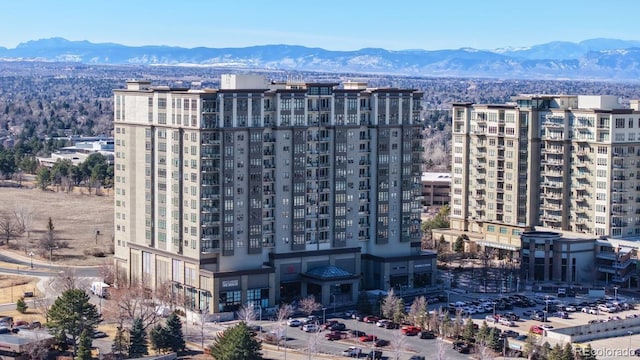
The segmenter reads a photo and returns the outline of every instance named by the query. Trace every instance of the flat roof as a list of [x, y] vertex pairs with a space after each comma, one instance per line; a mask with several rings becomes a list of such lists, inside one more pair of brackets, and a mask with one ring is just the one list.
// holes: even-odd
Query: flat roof
[[421, 179], [424, 183], [426, 181], [430, 182], [439, 181], [447, 182], [451, 183], [452, 177], [451, 173], [433, 172], [423, 172], [421, 178]]

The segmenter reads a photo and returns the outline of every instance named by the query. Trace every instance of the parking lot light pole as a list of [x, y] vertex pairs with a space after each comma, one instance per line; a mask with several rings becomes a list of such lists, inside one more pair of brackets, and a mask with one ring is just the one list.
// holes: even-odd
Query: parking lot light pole
[[618, 287], [617, 285], [613, 287], [614, 289], [614, 300], [617, 301], [617, 293]]
[[323, 324], [326, 324], [326, 307], [324, 307], [322, 308], [323, 312]]

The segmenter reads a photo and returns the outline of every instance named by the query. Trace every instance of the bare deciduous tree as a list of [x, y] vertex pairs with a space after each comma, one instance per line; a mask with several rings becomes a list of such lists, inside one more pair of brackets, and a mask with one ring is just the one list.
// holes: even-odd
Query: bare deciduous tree
[[59, 288], [61, 293], [70, 290], [77, 288], [77, 281], [78, 279], [75, 268], [66, 267], [56, 275], [56, 282], [60, 284]]
[[114, 264], [110, 262], [104, 261], [100, 266], [98, 272], [104, 283], [111, 284], [115, 284], [116, 282], [116, 269]]
[[35, 310], [44, 317], [46, 323], [47, 321], [48, 323], [48, 313], [52, 303], [52, 299], [45, 297], [37, 297], [39, 298], [34, 298], [32, 303]]
[[396, 312], [398, 308], [398, 304], [400, 300], [396, 295], [392, 287], [388, 292], [386, 297], [383, 300], [381, 305], [382, 315], [386, 318], [393, 319]]
[[241, 306], [239, 310], [236, 313], [237, 319], [238, 319], [245, 322], [246, 324], [250, 324], [251, 322], [255, 321], [258, 316], [256, 307], [252, 304], [248, 302], [245, 306]]
[[16, 222], [13, 216], [7, 214], [3, 214], [0, 218], [0, 232], [4, 238], [7, 244], [11, 238], [16, 236], [20, 234], [20, 228]]
[[443, 339], [437, 339], [436, 359], [437, 360], [447, 360], [446, 353], [445, 343]]
[[406, 352], [407, 348], [407, 340], [406, 336], [402, 335], [400, 331], [394, 331], [391, 336], [390, 344], [390, 348], [392, 355], [392, 359], [399, 360], [402, 353]]
[[322, 308], [322, 305], [318, 303], [315, 301], [315, 297], [313, 295], [309, 295], [309, 296], [301, 300], [300, 299], [299, 306], [300, 310], [304, 313], [308, 315], [308, 316]]
[[324, 338], [324, 334], [320, 331], [316, 331], [308, 336], [306, 350], [308, 354], [310, 360], [311, 359], [313, 355], [318, 353], [322, 339]]
[[39, 332], [34, 332], [36, 341], [33, 341], [27, 344], [23, 353], [27, 360], [42, 360], [47, 359], [52, 341], [41, 341], [42, 339]]
[[426, 324], [427, 302], [424, 296], [419, 296], [421, 297], [415, 298], [408, 312], [408, 316], [410, 320], [414, 325], [419, 327], [424, 328]]
[[109, 301], [107, 306], [104, 311], [106, 316], [119, 324], [123, 324], [128, 321], [132, 323], [134, 319], [138, 318], [142, 320], [143, 327], [145, 330], [156, 324], [160, 316], [156, 310], [154, 305], [150, 298], [152, 294], [139, 282], [133, 282], [130, 286], [126, 287], [122, 286], [111, 290], [109, 294], [113, 301]]
[[21, 205], [15, 205], [12, 210], [13, 216], [21, 232], [26, 232], [27, 236], [27, 239], [29, 239], [31, 231], [33, 231], [34, 212], [32, 208], [27, 206]]

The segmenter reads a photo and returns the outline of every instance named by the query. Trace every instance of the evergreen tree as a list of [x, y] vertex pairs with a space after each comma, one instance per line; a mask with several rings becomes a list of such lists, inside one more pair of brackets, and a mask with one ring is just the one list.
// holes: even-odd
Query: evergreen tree
[[184, 335], [182, 329], [182, 324], [180, 318], [173, 312], [169, 317], [166, 322], [166, 327], [168, 334], [168, 346], [173, 352], [177, 352], [185, 350], [185, 342]]
[[453, 250], [458, 253], [464, 251], [464, 240], [462, 236], [458, 236], [455, 241]]
[[566, 343], [563, 349], [562, 355], [561, 356], [561, 360], [575, 360], [575, 356], [574, 353], [573, 348], [571, 345], [571, 343]]
[[548, 360], [562, 360], [563, 350], [563, 349], [558, 342], [551, 350], [548, 354], [547, 359]]
[[150, 332], [150, 340], [152, 347], [155, 351], [159, 353], [163, 353], [170, 348], [170, 334], [168, 329], [159, 324], [158, 324], [152, 328]]
[[482, 325], [480, 326], [476, 336], [476, 342], [480, 344], [486, 344], [489, 334], [490, 331], [488, 325], [486, 321], [483, 321]]
[[95, 327], [101, 320], [97, 307], [89, 302], [90, 299], [83, 289], [71, 289], [62, 293], [55, 301], [48, 312], [48, 321], [47, 325], [52, 334], [64, 334], [72, 340], [73, 344], [77, 344], [78, 338], [85, 329], [91, 335], [95, 329]]
[[495, 351], [499, 351], [502, 350], [502, 345], [500, 342], [499, 334], [497, 330], [498, 329], [494, 327], [490, 330], [487, 343], [487, 347]]
[[148, 354], [148, 344], [147, 335], [144, 329], [143, 323], [140, 318], [135, 318], [132, 327], [129, 331], [129, 358], [138, 358]]
[[546, 358], [551, 355], [552, 349], [552, 348], [549, 342], [545, 341], [542, 346], [541, 351], [542, 356], [545, 358]]
[[262, 355], [260, 352], [261, 346], [250, 334], [247, 326], [243, 321], [237, 325], [227, 329], [218, 337], [210, 348], [210, 352], [213, 358], [217, 360], [262, 360]]
[[597, 360], [597, 359], [593, 350], [590, 344], [587, 344], [587, 346], [583, 348], [581, 352], [580, 353], [580, 359], [583, 360]]
[[474, 327], [474, 323], [472, 319], [469, 317], [466, 322], [465, 326], [463, 330], [462, 336], [465, 341], [471, 343], [469, 342], [474, 342], [476, 339], [476, 331]]
[[84, 329], [80, 335], [79, 340], [78, 338], [79, 343], [76, 352], [75, 360], [91, 360], [92, 339], [87, 329]]
[[27, 307], [25, 300], [24, 302], [24, 298], [20, 297], [16, 303], [16, 309], [19, 313], [23, 314], [27, 312], [28, 306]]
[[122, 359], [124, 355], [128, 352], [127, 343], [128, 345], [126, 334], [122, 327], [118, 326], [115, 333], [114, 338], [111, 349], [117, 359]]

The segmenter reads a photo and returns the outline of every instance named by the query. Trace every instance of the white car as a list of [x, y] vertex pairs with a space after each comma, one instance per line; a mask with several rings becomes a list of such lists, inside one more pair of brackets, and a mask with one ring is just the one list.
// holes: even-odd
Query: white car
[[515, 326], [515, 323], [512, 321], [505, 318], [501, 318], [499, 321], [499, 324], [504, 326], [513, 327]]
[[380, 327], [384, 327], [389, 321], [390, 323], [390, 320], [385, 319], [381, 319], [376, 322], [376, 326]]
[[488, 315], [485, 317], [485, 321], [489, 323], [495, 323], [496, 321], [495, 317], [492, 315]]
[[570, 306], [565, 307], [565, 311], [570, 312], [576, 312], [577, 310], [575, 306], [574, 306], [568, 305]]
[[302, 323], [299, 319], [289, 318], [287, 321], [288, 326], [293, 327], [297, 327], [301, 325]]
[[320, 327], [315, 324], [305, 324], [302, 328], [303, 331], [308, 332], [316, 332], [320, 331]]

